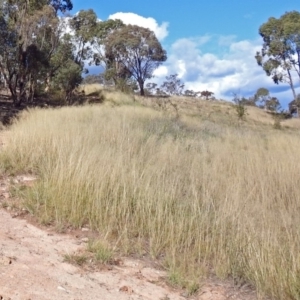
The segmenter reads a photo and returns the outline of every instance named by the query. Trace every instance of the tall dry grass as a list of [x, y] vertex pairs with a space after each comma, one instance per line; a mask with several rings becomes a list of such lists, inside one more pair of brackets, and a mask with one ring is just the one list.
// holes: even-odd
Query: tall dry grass
[[300, 134], [271, 130], [257, 132], [244, 126], [237, 128], [214, 123], [175, 120], [153, 110], [139, 107], [95, 107], [65, 108], [58, 110], [32, 110], [23, 114], [22, 118], [11, 128], [7, 147], [1, 154], [1, 164], [3, 169], [34, 172], [40, 176], [38, 182], [24, 193], [28, 210], [37, 215], [42, 222], [68, 223], [78, 227], [88, 224], [117, 249], [126, 253], [150, 254], [154, 257], [159, 258], [168, 270], [172, 280], [192, 290], [199, 279], [213, 272], [222, 278], [230, 277], [253, 284], [261, 294], [265, 293], [277, 299], [300, 299]]
[[141, 102], [136, 102], [135, 96], [134, 95], [129, 93], [127, 94], [121, 92], [112, 87], [106, 87], [100, 84], [83, 84], [78, 87], [78, 90], [84, 92], [85, 95], [90, 96], [99, 96], [99, 98], [104, 98], [105, 100], [105, 104], [107, 104], [111, 106], [130, 105], [137, 105]]

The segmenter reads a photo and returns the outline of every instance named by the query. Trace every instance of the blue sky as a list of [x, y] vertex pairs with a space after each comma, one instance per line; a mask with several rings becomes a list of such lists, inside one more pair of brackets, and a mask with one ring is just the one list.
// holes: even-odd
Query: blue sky
[[256, 51], [261, 50], [262, 40], [258, 33], [259, 26], [268, 20], [272, 16], [278, 18], [287, 11], [300, 10], [299, 0], [280, 1], [261, 0], [212, 0], [208, 1], [194, 0], [146, 0], [140, 1], [134, 0], [128, 1], [120, 0], [116, 1], [78, 0], [73, 0], [74, 7], [72, 13], [75, 14], [78, 10], [91, 8], [96, 12], [99, 19], [104, 20], [111, 18], [120, 18], [127, 24], [131, 23], [149, 28], [154, 31], [168, 54], [168, 61], [155, 72], [155, 78], [150, 81], [161, 83], [167, 75], [177, 73], [185, 84], [185, 88], [197, 91], [207, 89], [214, 92], [216, 97], [229, 100], [233, 98], [233, 93], [237, 93], [243, 96], [252, 96], [259, 87], [267, 87], [273, 96], [277, 96], [281, 102], [284, 108], [292, 98], [292, 94], [288, 86], [283, 84], [275, 85], [271, 78], [267, 77], [263, 71], [256, 63], [254, 58]]

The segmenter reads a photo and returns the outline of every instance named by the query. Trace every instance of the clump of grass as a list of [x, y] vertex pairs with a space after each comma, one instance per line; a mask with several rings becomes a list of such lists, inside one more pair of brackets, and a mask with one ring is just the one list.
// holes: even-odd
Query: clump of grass
[[86, 264], [88, 260], [88, 257], [84, 254], [67, 254], [65, 255], [64, 256], [64, 261], [68, 263], [77, 265], [82, 267], [82, 266]]
[[104, 242], [99, 241], [95, 240], [89, 240], [87, 248], [88, 251], [94, 254], [94, 256], [97, 262], [105, 263], [109, 263], [112, 260], [113, 256], [113, 252], [108, 245], [105, 245]]
[[184, 279], [183, 279], [181, 274], [179, 272], [172, 270], [170, 271], [169, 272], [168, 277], [168, 281], [169, 281], [171, 285], [176, 286], [180, 286], [182, 288], [186, 287], [185, 286]]
[[282, 116], [278, 115], [276, 115], [272, 118], [274, 119], [273, 128], [279, 130], [283, 129], [282, 128], [282, 127], [281, 123], [283, 119]]
[[237, 95], [236, 94], [233, 100], [235, 104], [235, 108], [237, 117], [239, 121], [245, 121], [247, 113], [247, 108], [244, 103], [243, 103], [241, 98]]
[[[211, 269], [221, 278], [231, 277], [249, 282], [255, 286], [259, 293], [267, 293], [275, 299], [299, 299], [300, 249], [299, 219], [300, 215], [300, 174], [297, 162], [300, 161], [300, 137], [297, 132], [275, 131], [271, 128], [254, 131], [249, 127], [226, 127], [221, 123], [213, 122], [213, 129], [186, 117], [175, 121], [162, 113], [137, 106], [115, 107], [67, 107], [59, 110], [32, 110], [23, 114], [22, 118], [11, 128], [7, 146], [0, 156], [0, 165], [3, 158], [7, 170], [32, 172], [38, 175], [39, 180], [29, 189], [22, 191], [28, 208], [43, 220], [80, 227], [86, 224], [103, 234], [107, 240], [117, 245], [122, 252], [124, 244], [132, 249], [143, 249], [154, 257], [172, 258], [169, 264], [175, 272], [170, 278], [174, 283], [183, 280], [185, 286], [192, 291], [196, 289], [198, 279], [209, 275]], [[99, 260], [109, 260], [109, 250], [99, 246]]]
[[189, 296], [196, 294], [199, 289], [199, 279], [195, 278], [194, 280], [188, 280], [185, 278], [183, 273], [182, 273], [178, 270], [176, 270], [172, 269], [168, 271], [168, 278], [167, 276], [168, 281], [172, 286], [181, 288], [186, 290], [186, 294]]

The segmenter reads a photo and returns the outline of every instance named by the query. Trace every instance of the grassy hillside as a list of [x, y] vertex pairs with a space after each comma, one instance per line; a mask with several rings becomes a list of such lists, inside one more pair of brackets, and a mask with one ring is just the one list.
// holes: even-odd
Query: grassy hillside
[[239, 282], [246, 281], [255, 286], [259, 293], [266, 293], [277, 299], [300, 299], [300, 232], [299, 228], [300, 210], [300, 136], [298, 130], [299, 120], [284, 121], [282, 125], [290, 127], [282, 130], [274, 130], [272, 117], [255, 108], [248, 109], [247, 121], [241, 124], [237, 120], [234, 107], [227, 103], [174, 98], [163, 107], [153, 99], [142, 99], [106, 92], [107, 105], [68, 107], [60, 109], [34, 110], [25, 113], [10, 129], [6, 148], [1, 154], [0, 162], [3, 170], [11, 172], [33, 172], [40, 178], [35, 185], [22, 192], [27, 209], [34, 214], [45, 224], [55, 222], [62, 227], [68, 224], [79, 227], [87, 224], [99, 233], [99, 238], [110, 241], [113, 250], [128, 254], [150, 255], [158, 259], [169, 272], [170, 282], [186, 287], [192, 293], [202, 279], [213, 273], [222, 278], [233, 277]]

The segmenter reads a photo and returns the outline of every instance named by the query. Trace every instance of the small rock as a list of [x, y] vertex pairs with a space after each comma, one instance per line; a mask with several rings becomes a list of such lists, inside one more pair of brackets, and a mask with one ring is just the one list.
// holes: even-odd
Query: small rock
[[88, 243], [89, 239], [90, 238], [84, 237], [86, 238], [82, 238], [81, 241], [85, 243]]
[[22, 176], [18, 179], [25, 182], [28, 181], [26, 182], [30, 181], [34, 181], [38, 179], [37, 178], [33, 176], [28, 175], [26, 176]]
[[180, 295], [185, 298], [188, 298], [189, 297], [189, 293], [187, 292], [182, 292]]
[[81, 230], [82, 232], [86, 232], [89, 231], [89, 228], [87, 228], [83, 227]]
[[58, 286], [57, 289], [62, 291], [67, 292], [67, 291], [64, 287], [60, 286]]
[[119, 291], [124, 292], [131, 294], [133, 293], [133, 289], [132, 288], [127, 286], [124, 286], [120, 288]]
[[0, 265], [10, 265], [12, 262], [10, 258], [8, 257], [0, 257]]

